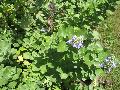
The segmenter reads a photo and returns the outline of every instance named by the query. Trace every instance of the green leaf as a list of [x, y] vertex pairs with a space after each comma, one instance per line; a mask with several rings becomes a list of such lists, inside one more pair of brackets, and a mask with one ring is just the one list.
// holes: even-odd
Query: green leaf
[[118, 3], [116, 4], [120, 5], [120, 1], [119, 0], [115, 2]]
[[107, 10], [107, 13], [111, 15], [114, 13], [110, 10]]
[[14, 55], [17, 51], [17, 49], [13, 48], [11, 50], [12, 55], [13, 53]]
[[83, 58], [86, 65], [90, 66], [89, 67], [93, 64], [93, 60], [90, 60], [90, 59], [89, 55], [91, 54], [86, 54]]
[[39, 71], [39, 68], [32, 64], [32, 71]]
[[73, 58], [74, 60], [78, 60], [79, 56], [78, 53], [74, 53], [73, 51]]
[[53, 87], [56, 89], [53, 90], [62, 90], [57, 86]]
[[90, 26], [89, 25], [85, 25], [83, 26], [87, 29], [90, 29]]
[[4, 59], [4, 57], [2, 56], [0, 56], [0, 61], [1, 63]]
[[13, 46], [15, 47], [19, 47], [19, 44], [18, 43], [14, 43]]
[[15, 88], [15, 87], [17, 84], [17, 82], [13, 81], [14, 82], [10, 82], [8, 85], [9, 88]]
[[23, 69], [17, 68], [17, 72], [12, 78], [12, 80], [17, 80], [18, 79], [20, 74], [21, 74], [22, 70]]
[[23, 64], [27, 66], [31, 64], [26, 60], [24, 60]]
[[0, 78], [0, 86], [3, 87], [1, 86], [7, 84], [8, 80], [8, 79], [1, 77]]
[[97, 75], [95, 76], [103, 75], [106, 73], [101, 69], [96, 69], [95, 74]]
[[2, 15], [4, 14], [0, 13], [0, 18], [4, 16]]
[[46, 65], [42, 65], [41, 67], [40, 65], [40, 70], [42, 74], [46, 73], [47, 72]]
[[55, 67], [51, 64], [53, 63], [47, 63], [47, 65], [49, 68], [53, 68]]
[[57, 67], [56, 71], [60, 72], [58, 73], [63, 73], [62, 69], [58, 67]]
[[28, 50], [26, 48], [22, 47], [19, 48], [20, 51], [23, 51]]
[[32, 58], [31, 53], [27, 52], [23, 53], [23, 58], [26, 59], [31, 59]]
[[66, 28], [63, 26], [62, 25], [58, 31], [58, 36], [60, 37], [64, 37], [65, 39], [67, 35]]
[[98, 56], [100, 62], [104, 60], [109, 54], [109, 52], [105, 52], [103, 51], [99, 53]]
[[101, 16], [98, 16], [99, 19], [103, 21], [104, 19], [104, 17], [100, 15]]
[[97, 31], [93, 31], [92, 35], [93, 35], [95, 39], [99, 39], [100, 37], [99, 33]]
[[69, 75], [65, 73], [61, 73], [60, 75], [61, 79], [66, 79], [68, 76]]
[[68, 50], [68, 46], [67, 48], [66, 43], [65, 41], [61, 41], [58, 46], [57, 49], [58, 52], [63, 52]]

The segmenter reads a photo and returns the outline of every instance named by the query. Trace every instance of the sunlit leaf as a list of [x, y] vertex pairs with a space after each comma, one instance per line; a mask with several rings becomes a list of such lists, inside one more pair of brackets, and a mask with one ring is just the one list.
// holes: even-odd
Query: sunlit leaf
[[23, 61], [23, 59], [22, 55], [20, 56], [18, 56], [19, 63], [21, 61]]
[[63, 42], [60, 42], [57, 48], [58, 53], [59, 52], [63, 52], [68, 50], [68, 47], [66, 46], [66, 42], [62, 41]]

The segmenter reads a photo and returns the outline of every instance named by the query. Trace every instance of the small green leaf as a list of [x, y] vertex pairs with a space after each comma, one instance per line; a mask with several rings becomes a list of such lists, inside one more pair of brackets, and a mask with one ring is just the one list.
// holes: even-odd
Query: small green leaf
[[47, 63], [47, 65], [49, 68], [53, 68], [55, 67], [51, 64], [53, 63]]
[[63, 73], [62, 69], [58, 67], [57, 67], [56, 71], [60, 72], [58, 73]]
[[61, 73], [60, 75], [61, 79], [66, 79], [68, 76], [69, 75], [65, 73]]
[[107, 10], [107, 13], [111, 15], [114, 13], [110, 10]]
[[0, 18], [4, 16], [2, 15], [4, 14], [0, 13]]
[[104, 17], [102, 16], [98, 16], [99, 19], [103, 21], [104, 19]]
[[27, 61], [25, 60], [24, 60], [23, 64], [27, 66], [31, 64]]
[[4, 59], [1, 55], [0, 57], [0, 61], [1, 63]]
[[19, 48], [20, 51], [23, 51], [28, 50], [26, 48], [22, 47]]
[[14, 43], [13, 46], [15, 47], [19, 47], [19, 44], [18, 43]]

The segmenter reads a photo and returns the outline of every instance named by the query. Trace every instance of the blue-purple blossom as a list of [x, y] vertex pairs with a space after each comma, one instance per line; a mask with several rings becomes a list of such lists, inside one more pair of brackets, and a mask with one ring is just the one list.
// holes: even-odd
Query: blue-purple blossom
[[116, 67], [116, 63], [114, 62], [112, 62], [112, 67]]
[[108, 56], [110, 57], [105, 58], [104, 62], [98, 65], [102, 68], [108, 73], [114, 68], [116, 67], [116, 63], [113, 57], [112, 56]]
[[105, 61], [105, 62], [109, 62], [112, 58], [110, 56], [106, 58]]
[[72, 45], [74, 47], [79, 49], [79, 48], [83, 47], [83, 42], [84, 38], [82, 34], [80, 37], [77, 37], [76, 35], [71, 38], [73, 39], [68, 40], [67, 43]]

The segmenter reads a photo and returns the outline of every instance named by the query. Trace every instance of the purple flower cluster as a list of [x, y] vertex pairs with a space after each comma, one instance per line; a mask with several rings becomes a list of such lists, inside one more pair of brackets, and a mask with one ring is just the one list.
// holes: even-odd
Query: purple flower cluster
[[71, 38], [73, 39], [68, 40], [67, 43], [72, 45], [74, 47], [78, 49], [84, 46], [83, 45], [84, 36], [82, 35], [79, 37], [76, 36], [76, 35]]
[[116, 67], [116, 64], [113, 57], [112, 56], [108, 56], [110, 57], [105, 58], [104, 62], [100, 64], [101, 69], [102, 68], [108, 73], [114, 68]]

